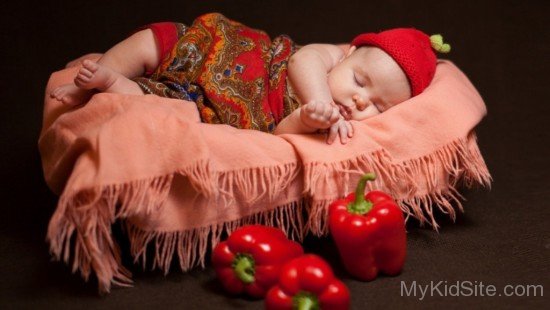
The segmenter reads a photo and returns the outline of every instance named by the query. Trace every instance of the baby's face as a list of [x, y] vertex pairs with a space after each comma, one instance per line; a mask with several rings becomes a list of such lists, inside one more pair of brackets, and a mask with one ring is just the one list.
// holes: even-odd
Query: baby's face
[[406, 100], [411, 97], [411, 91], [407, 77], [401, 68], [389, 55], [379, 48], [369, 46], [357, 49], [353, 47], [345, 58], [328, 73], [328, 82], [333, 99], [337, 105], [341, 106], [346, 113], [342, 113], [346, 119], [361, 120], [377, 115]]

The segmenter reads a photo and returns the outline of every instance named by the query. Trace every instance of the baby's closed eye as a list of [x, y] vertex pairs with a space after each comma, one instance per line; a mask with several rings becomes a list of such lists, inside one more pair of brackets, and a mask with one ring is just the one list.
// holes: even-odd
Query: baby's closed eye
[[363, 87], [362, 83], [360, 82], [356, 74], [354, 74], [354, 80], [357, 86]]

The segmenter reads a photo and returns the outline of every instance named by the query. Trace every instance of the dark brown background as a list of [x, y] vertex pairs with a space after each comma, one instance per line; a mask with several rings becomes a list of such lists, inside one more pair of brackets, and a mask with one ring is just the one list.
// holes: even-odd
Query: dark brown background
[[[454, 48], [449, 56], [470, 78], [485, 100], [489, 113], [478, 128], [479, 144], [494, 178], [493, 190], [465, 190], [465, 212], [454, 224], [440, 216], [442, 228], [438, 233], [409, 222], [408, 257], [403, 273], [397, 277], [383, 277], [366, 284], [352, 279], [340, 268], [332, 240], [309, 237], [305, 243], [306, 251], [324, 255], [351, 290], [353, 308], [409, 306], [418, 307], [541, 307], [548, 299], [550, 284], [548, 280], [550, 245], [549, 226], [550, 202], [549, 135], [550, 109], [548, 77], [548, 25], [549, 7], [546, 1], [414, 1], [400, 0], [378, 1], [335, 1], [331, 3], [296, 1], [143, 1], [120, 1], [51, 1], [46, 4], [27, 1], [2, 1], [0, 5], [2, 75], [1, 94], [1, 200], [0, 251], [1, 285], [0, 308], [160, 308], [198, 309], [205, 308], [235, 308], [262, 309], [263, 303], [225, 295], [216, 281], [211, 268], [184, 273], [177, 270], [165, 277], [158, 271], [142, 271], [126, 257], [126, 265], [131, 266], [136, 284], [132, 289], [114, 289], [109, 296], [98, 297], [94, 280], [87, 284], [66, 265], [50, 261], [45, 235], [48, 221], [57, 202], [44, 184], [36, 145], [41, 124], [43, 92], [50, 73], [63, 67], [67, 61], [89, 52], [101, 52], [122, 39], [136, 27], [154, 21], [171, 20], [189, 23], [200, 14], [215, 11], [274, 35], [286, 33], [302, 44], [316, 42], [348, 42], [356, 33], [400, 26], [413, 26], [429, 33], [441, 32]], [[400, 297], [400, 282], [424, 284], [442, 281], [452, 284], [459, 280], [494, 285], [500, 290], [507, 284], [543, 284], [545, 297], [427, 297]]]

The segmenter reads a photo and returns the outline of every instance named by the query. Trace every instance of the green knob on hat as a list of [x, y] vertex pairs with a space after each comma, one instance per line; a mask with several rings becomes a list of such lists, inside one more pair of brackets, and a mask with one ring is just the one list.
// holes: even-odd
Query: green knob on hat
[[450, 52], [451, 48], [450, 44], [444, 43], [443, 40], [443, 36], [440, 34], [435, 34], [431, 36], [430, 35], [430, 40], [432, 48], [441, 53], [446, 53]]

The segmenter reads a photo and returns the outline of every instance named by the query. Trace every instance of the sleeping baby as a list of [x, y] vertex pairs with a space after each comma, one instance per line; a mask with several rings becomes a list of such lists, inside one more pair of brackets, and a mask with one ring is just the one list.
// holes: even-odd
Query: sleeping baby
[[271, 40], [265, 32], [250, 28], [216, 13], [210, 13], [197, 18], [191, 26], [177, 23], [156, 23], [144, 27], [110, 49], [97, 61], [83, 60], [73, 83], [58, 87], [49, 95], [68, 105], [78, 105], [86, 102], [95, 91], [125, 94], [151, 94], [196, 102], [203, 123], [226, 124], [238, 128], [258, 130], [275, 134], [327, 132], [327, 143], [331, 144], [339, 137], [344, 144], [354, 135], [351, 120], [360, 121], [386, 111], [423, 91], [430, 83], [435, 73], [436, 57], [432, 49], [447, 53], [450, 48], [439, 35], [429, 36], [413, 28], [398, 28], [376, 33], [364, 33], [353, 39], [350, 45], [312, 44], [298, 47], [289, 37], [283, 35]]

